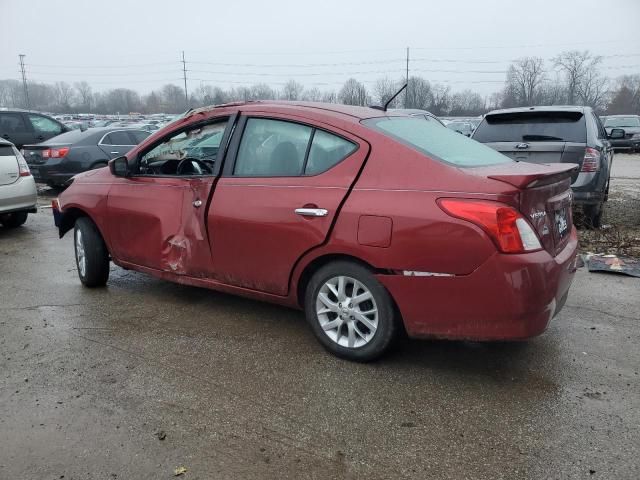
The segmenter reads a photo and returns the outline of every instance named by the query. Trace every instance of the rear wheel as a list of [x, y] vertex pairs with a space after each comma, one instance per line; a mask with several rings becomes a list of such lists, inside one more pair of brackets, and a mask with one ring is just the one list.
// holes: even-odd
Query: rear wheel
[[316, 337], [325, 348], [335, 355], [350, 360], [364, 362], [376, 359], [388, 349], [397, 334], [397, 327], [392, 299], [387, 291], [367, 268], [352, 262], [341, 261], [326, 265], [315, 273], [307, 286], [305, 298], [305, 315]]
[[585, 223], [588, 228], [600, 228], [602, 223], [603, 207], [603, 203], [599, 203], [592, 205], [584, 205], [583, 210]]
[[12, 213], [4, 214], [0, 215], [0, 222], [4, 227], [11, 228], [16, 228], [22, 225], [26, 222], [28, 216], [28, 212], [14, 212]]
[[74, 242], [76, 263], [79, 277], [84, 286], [91, 287], [104, 286], [108, 280], [109, 272], [109, 257], [107, 249], [103, 239], [95, 224], [88, 217], [82, 217], [76, 220], [74, 231]]

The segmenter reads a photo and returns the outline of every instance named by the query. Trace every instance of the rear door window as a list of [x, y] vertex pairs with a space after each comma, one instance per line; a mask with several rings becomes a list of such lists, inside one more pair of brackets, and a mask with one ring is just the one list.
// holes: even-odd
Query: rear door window
[[237, 176], [300, 176], [303, 171], [304, 161], [313, 129], [308, 126], [286, 121], [256, 118], [251, 118], [247, 120], [239, 148], [233, 174]]
[[103, 140], [102, 143], [104, 144], [118, 146], [133, 146], [132, 140], [129, 136], [127, 132], [123, 131], [117, 131], [109, 133]]
[[25, 125], [22, 114], [16, 113], [4, 113], [0, 112], [0, 131], [3, 133], [23, 133], [27, 131], [26, 125]]
[[128, 131], [129, 135], [133, 137], [134, 144], [136, 145], [140, 143], [146, 139], [150, 134], [151, 133], [144, 131], [140, 130], [137, 130], [133, 131]]
[[358, 146], [340, 137], [321, 130], [316, 130], [314, 134], [305, 169], [305, 175], [315, 175], [323, 172], [329, 169], [351, 154]]
[[40, 115], [28, 114], [28, 118], [32, 125], [34, 130], [38, 133], [46, 134], [51, 135], [59, 135], [62, 131], [62, 126], [53, 120], [46, 117]]
[[473, 139], [483, 143], [504, 142], [535, 142], [562, 141], [567, 142], [586, 143], [586, 124], [584, 116], [581, 112], [560, 112], [512, 112], [487, 115], [473, 135]]
[[460, 167], [473, 167], [513, 162], [509, 158], [486, 146], [448, 128], [444, 128], [434, 120], [426, 121], [422, 119], [409, 117], [382, 117], [363, 120], [363, 124], [434, 159]]

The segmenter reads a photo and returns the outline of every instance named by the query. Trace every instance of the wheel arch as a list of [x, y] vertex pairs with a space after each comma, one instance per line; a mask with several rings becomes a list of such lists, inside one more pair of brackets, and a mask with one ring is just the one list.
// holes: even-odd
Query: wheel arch
[[330, 263], [337, 261], [348, 261], [360, 265], [369, 270], [374, 274], [381, 273], [389, 274], [388, 270], [378, 268], [363, 259], [351, 254], [345, 253], [326, 253], [318, 256], [307, 263], [302, 269], [294, 286], [295, 296], [295, 300], [299, 307], [304, 307], [304, 297], [307, 285], [314, 274], [321, 268]]
[[90, 219], [95, 226], [103, 240], [108, 247], [105, 236], [97, 222], [95, 220], [87, 211], [82, 208], [75, 206], [65, 208], [60, 220], [59, 231], [59, 238], [61, 238], [69, 231], [73, 229], [77, 220], [83, 217]]

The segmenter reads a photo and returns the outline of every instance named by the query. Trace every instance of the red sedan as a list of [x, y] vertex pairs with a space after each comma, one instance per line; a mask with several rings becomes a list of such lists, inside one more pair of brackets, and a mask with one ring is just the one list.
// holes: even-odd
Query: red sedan
[[564, 164], [540, 165], [516, 162], [429, 119], [410, 117], [370, 108], [324, 104], [277, 102], [254, 102], [202, 108], [159, 131], [124, 156], [111, 161], [109, 167], [79, 174], [60, 198], [54, 212], [61, 236], [74, 228], [75, 253], [80, 281], [89, 287], [106, 285], [110, 259], [122, 268], [140, 271], [171, 281], [243, 295], [303, 309], [316, 338], [332, 353], [353, 360], [367, 361], [382, 355], [403, 327], [410, 337], [486, 340], [525, 339], [542, 333], [564, 304], [574, 275], [577, 239], [572, 222], [570, 185], [575, 166]]

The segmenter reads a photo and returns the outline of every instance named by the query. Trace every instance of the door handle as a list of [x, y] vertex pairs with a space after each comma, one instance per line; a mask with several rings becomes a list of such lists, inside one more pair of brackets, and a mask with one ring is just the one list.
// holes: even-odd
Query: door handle
[[197, 200], [193, 201], [192, 205], [196, 208], [198, 208], [202, 205], [202, 201], [200, 200]]
[[296, 210], [295, 208], [295, 213], [302, 216], [319, 217], [323, 217], [328, 215], [328, 210], [320, 208], [297, 208]]
[[121, 153], [117, 151], [111, 151], [113, 152], [109, 152], [114, 155], [118, 155]]

